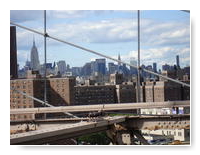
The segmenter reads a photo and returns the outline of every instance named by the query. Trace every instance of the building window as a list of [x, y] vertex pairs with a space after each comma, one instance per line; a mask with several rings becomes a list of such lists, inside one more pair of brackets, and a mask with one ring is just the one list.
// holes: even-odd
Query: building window
[[182, 132], [178, 132], [178, 136], [182, 136]]

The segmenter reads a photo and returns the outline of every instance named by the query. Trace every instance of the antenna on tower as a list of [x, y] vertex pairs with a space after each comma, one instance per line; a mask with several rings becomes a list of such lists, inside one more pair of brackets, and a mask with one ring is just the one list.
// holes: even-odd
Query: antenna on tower
[[35, 38], [33, 33], [33, 46], [35, 46]]
[[27, 53], [27, 60], [28, 62], [28, 57], [29, 53]]
[[[120, 53], [118, 53], [118, 60], [121, 61]], [[122, 63], [118, 62], [118, 65], [121, 66], [121, 64]]]

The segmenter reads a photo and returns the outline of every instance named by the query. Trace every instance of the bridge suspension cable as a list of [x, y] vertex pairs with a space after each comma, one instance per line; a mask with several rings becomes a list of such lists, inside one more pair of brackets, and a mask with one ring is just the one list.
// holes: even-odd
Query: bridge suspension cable
[[91, 50], [87, 48], [74, 44], [63, 40], [55, 37], [53, 36], [48, 35], [50, 34], [40, 32], [32, 29], [15, 23], [11, 21], [10, 24], [13, 25], [14, 25], [23, 29], [27, 30], [31, 32], [36, 33], [43, 36], [50, 38], [59, 42], [61, 42], [74, 47], [94, 54], [100, 56], [114, 61], [117, 62], [124, 64], [137, 69], [142, 70], [145, 72], [161, 77], [168, 80], [182, 85], [188, 87], [190, 87], [190, 85], [186, 83], [182, 82], [178, 80], [173, 79], [168, 77], [154, 72], [143, 68], [142, 69], [139, 65], [138, 67], [129, 63], [124, 62], [120, 60], [116, 59], [101, 53], [93, 50]]

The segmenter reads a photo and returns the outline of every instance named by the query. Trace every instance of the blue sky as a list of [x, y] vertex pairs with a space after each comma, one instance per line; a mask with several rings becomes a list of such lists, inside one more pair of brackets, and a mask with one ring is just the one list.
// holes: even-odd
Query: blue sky
[[[129, 62], [131, 57], [137, 58], [137, 11], [121, 10], [47, 10], [47, 32], [51, 35], [76, 44], [98, 51], [115, 58], [120, 54], [123, 61]], [[157, 62], [159, 68], [166, 63], [171, 65], [175, 64], [175, 59], [176, 55], [179, 55], [181, 68], [190, 64], [190, 14], [181, 11], [173, 10], [165, 10], [147, 11], [143, 10], [141, 13], [141, 63], [147, 65], [152, 65], [153, 62]], [[48, 39], [47, 42], [47, 61], [52, 63], [55, 61], [64, 60], [71, 66], [82, 66], [87, 62], [100, 57], [55, 41]], [[17, 28], [17, 36], [18, 62], [21, 68], [23, 67], [27, 58], [30, 60], [30, 53], [34, 35], [39, 54], [41, 63], [44, 62], [43, 37], [19, 28]], [[10, 19], [14, 22], [37, 30], [43, 32], [43, 11], [25, 10], [22, 11], [18, 10], [10, 10]]]

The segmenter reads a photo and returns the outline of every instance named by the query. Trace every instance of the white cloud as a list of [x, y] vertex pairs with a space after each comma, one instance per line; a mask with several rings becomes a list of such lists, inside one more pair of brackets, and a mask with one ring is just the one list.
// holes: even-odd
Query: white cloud
[[[35, 38], [36, 44], [38, 48], [42, 46], [43, 46], [44, 40], [43, 36], [27, 31], [28, 30], [17, 29], [17, 46], [18, 50], [30, 50], [33, 44], [33, 38]], [[37, 28], [34, 30], [41, 32], [42, 32], [42, 28]]]
[[184, 54], [186, 54], [190, 53], [190, 48], [188, 47], [186, 47], [181, 49], [177, 52], [181, 55]]
[[[145, 62], [146, 64], [151, 63], [155, 61], [161, 64], [165, 58], [165, 62], [172, 63], [172, 65], [175, 61], [174, 58], [176, 54], [179, 54], [182, 59], [186, 62], [188, 59], [190, 51], [189, 45], [190, 41], [190, 26], [186, 23], [174, 21], [170, 21], [160, 22], [148, 19], [141, 19], [141, 63]], [[90, 20], [84, 21], [76, 20], [76, 22], [62, 23], [53, 24], [49, 26], [47, 32], [51, 35], [73, 43], [113, 43], [137, 41], [137, 20], [133, 19], [119, 18], [110, 19], [98, 20]], [[105, 11], [99, 10], [95, 11], [75, 10], [68, 11], [64, 10], [57, 11], [47, 11], [48, 17], [57, 18], [78, 18], [85, 17], [90, 14], [94, 13], [98, 15], [105, 13]], [[17, 41], [18, 49], [21, 50], [27, 49], [29, 52], [32, 45], [33, 34], [29, 32], [24, 30], [20, 30], [17, 34]], [[38, 12], [37, 15], [23, 13], [19, 20], [19, 13], [18, 11], [15, 17], [15, 12], [11, 12], [11, 19], [22, 21], [21, 19], [23, 16], [24, 21], [28, 20], [34, 20], [41, 16]], [[126, 55], [122, 55], [121, 58], [129, 62], [130, 57], [137, 57], [137, 51], [131, 51]], [[39, 48], [43, 46], [43, 37], [41, 36], [35, 35], [37, 47]], [[61, 44], [53, 40], [48, 39], [48, 46], [60, 46]], [[42, 32], [44, 28], [38, 27], [35, 29]], [[27, 17], [31, 15], [30, 19]]]
[[10, 19], [11, 21], [21, 23], [19, 22], [31, 21], [36, 20], [43, 19], [43, 11], [41, 10], [10, 10]]
[[[49, 34], [56, 35], [56, 36], [66, 40], [70, 40], [76, 42], [104, 43], [112, 43], [132, 41], [137, 41], [137, 23], [131, 19], [109, 19], [111, 20], [92, 21], [67, 24], [59, 24], [55, 25], [48, 30]], [[141, 25], [141, 41], [142, 45], [154, 46], [158, 46], [158, 45], [162, 46], [179, 45], [189, 44], [190, 38], [190, 30], [189, 26], [186, 26], [181, 23], [159, 23], [152, 21], [143, 19], [143, 25]]]
[[61, 24], [55, 25], [48, 30], [49, 34], [53, 35], [66, 40], [70, 40], [76, 42], [91, 42], [102, 43], [119, 42], [130, 41], [136, 38], [136, 28], [134, 31], [133, 26], [134, 24], [132, 20], [124, 19], [118, 19], [116, 20], [103, 20], [95, 22], [90, 22], [92, 21], [86, 22], [75, 23], [69, 24]]
[[[47, 17], [47, 21], [49, 19], [65, 19], [80, 18], [87, 17], [91, 15], [94, 15], [99, 16], [99, 15], [111, 13], [116, 12], [127, 12], [132, 13], [135, 11], [121, 10], [47, 10], [46, 13]], [[11, 21], [20, 23], [23, 22], [39, 20], [43, 20], [44, 16], [44, 11], [42, 10], [10, 10], [10, 17]]]
[[181, 58], [182, 63], [186, 65], [185, 66], [189, 64], [190, 64], [190, 57], [184, 57], [186, 58]]
[[89, 12], [90, 11], [84, 10], [47, 10], [47, 18], [80, 18], [87, 15]]
[[[57, 24], [51, 25], [48, 29], [48, 33], [57, 37], [64, 39], [68, 41], [79, 42], [102, 43], [124, 42], [131, 41], [137, 41], [137, 20], [131, 19], [118, 19], [111, 19], [96, 21], [76, 21], [75, 23]], [[141, 19], [141, 41], [142, 45], [164, 46], [185, 44], [189, 44], [190, 36], [190, 26], [185, 23], [179, 23], [175, 21], [158, 22], [153, 20], [147, 19]], [[78, 18], [82, 16], [86, 16], [93, 13], [100, 14], [106, 12], [102, 10], [91, 11], [85, 10], [51, 10], [47, 11], [48, 17], [55, 18]], [[16, 19], [20, 17], [19, 16], [25, 20], [29, 19], [28, 16], [30, 16], [30, 20], [34, 20], [42, 13], [37, 11], [33, 11], [27, 14], [27, 11], [11, 11], [11, 19], [15, 17]], [[26, 38], [25, 34], [19, 34], [19, 37]], [[26, 44], [22, 40], [18, 45]], [[37, 29], [42, 31], [42, 28], [37, 28]], [[18, 14], [21, 13], [22, 17]], [[107, 14], [110, 11], [106, 11]]]
[[[190, 61], [190, 49], [186, 47], [184, 48], [175, 47], [171, 47], [167, 46], [169, 47], [152, 48], [146, 49], [141, 49], [140, 52], [141, 64], [147, 65], [151, 65], [155, 62], [157, 63], [159, 67], [160, 67], [166, 63], [170, 65], [174, 65], [176, 62], [176, 55], [179, 55], [180, 57], [180, 62], [182, 66], [186, 66]], [[125, 55], [121, 55], [121, 59], [126, 62], [130, 62], [130, 58], [135, 58], [137, 61], [137, 51], [130, 51], [129, 53]], [[112, 56], [115, 58], [117, 58], [117, 56]], [[183, 54], [184, 52], [184, 56]]]

